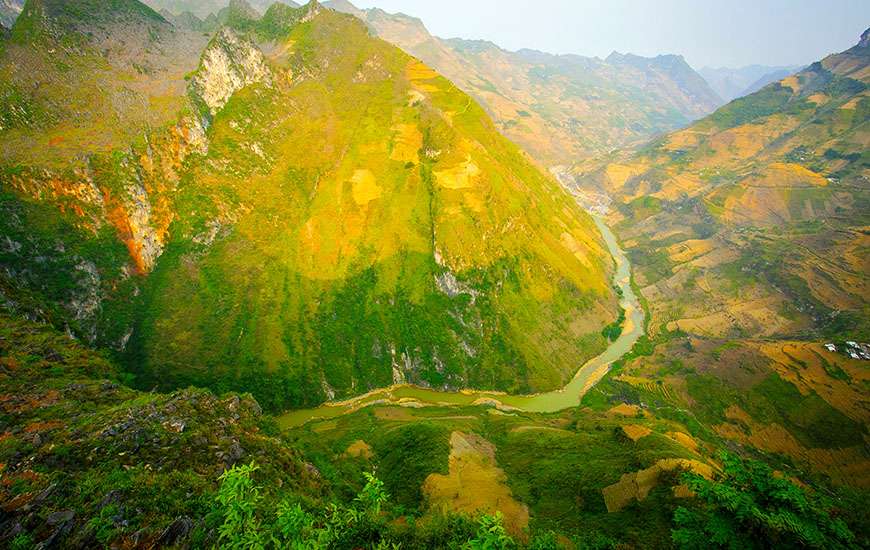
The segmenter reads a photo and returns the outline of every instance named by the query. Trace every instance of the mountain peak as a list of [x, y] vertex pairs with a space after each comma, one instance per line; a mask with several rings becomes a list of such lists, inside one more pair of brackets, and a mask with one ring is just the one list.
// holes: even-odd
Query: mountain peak
[[138, 30], [147, 29], [158, 32], [172, 29], [172, 25], [162, 16], [151, 8], [136, 0], [79, 0], [75, 2], [69, 2], [65, 0], [28, 0], [13, 27], [13, 36], [20, 40], [29, 42], [38, 37], [47, 35], [57, 38], [59, 34], [70, 32], [83, 33], [98, 39], [107, 35], [109, 29], [119, 26], [127, 26]]
[[857, 47], [870, 47], [870, 28], [867, 28], [862, 34]]

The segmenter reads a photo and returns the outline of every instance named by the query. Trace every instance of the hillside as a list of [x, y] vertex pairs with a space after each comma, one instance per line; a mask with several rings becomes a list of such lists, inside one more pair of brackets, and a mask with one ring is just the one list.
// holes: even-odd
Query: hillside
[[236, 2], [222, 15], [227, 25], [210, 38], [177, 28], [135, 0], [78, 3], [76, 9], [58, 0], [31, 0], [16, 23], [0, 64], [7, 84], [0, 175], [3, 194], [3, 301], [17, 312], [52, 322], [93, 344], [114, 349], [142, 388], [194, 385], [251, 392], [270, 410], [317, 403], [404, 381], [444, 388], [476, 387], [525, 392], [561, 387], [583, 361], [605, 346], [600, 330], [617, 316], [616, 298], [608, 280], [612, 265], [593, 222], [554, 181], [534, 167], [515, 146], [502, 137], [479, 106], [431, 69], [368, 33], [357, 19], [312, 5], [297, 9], [276, 4], [260, 18]]
[[718, 67], [703, 67], [698, 72], [709, 84], [712, 89], [725, 101], [729, 102], [735, 99], [755, 92], [768, 84], [782, 79], [799, 70], [801, 66], [779, 66], [750, 65], [738, 68]]
[[489, 42], [438, 38], [431, 35], [420, 20], [401, 14], [390, 14], [378, 9], [359, 10], [347, 1], [323, 3], [328, 7], [355, 15], [363, 20], [376, 35], [402, 48], [444, 75], [482, 104], [495, 121], [500, 131], [517, 143], [544, 165], [568, 164], [642, 142], [658, 134], [679, 128], [713, 111], [722, 102], [702, 78], [679, 56], [668, 55], [650, 58], [615, 53], [604, 60], [571, 55], [553, 55], [530, 50], [508, 52]]
[[846, 341], [867, 342], [870, 337], [868, 295], [870, 199], [868, 148], [870, 32], [865, 32], [856, 46], [736, 101], [684, 130], [669, 134], [638, 151], [615, 154], [603, 167], [583, 166], [572, 183], [586, 193], [612, 197], [610, 219], [635, 267], [635, 279], [649, 307], [652, 344], [642, 356], [613, 372], [600, 391], [624, 398], [627, 394], [656, 410], [690, 410], [699, 423], [728, 440], [785, 456], [842, 484], [867, 484], [870, 462], [865, 445], [870, 406], [866, 394], [867, 365]]
[[[238, 0], [147, 0], [143, 2], [157, 11], [165, 10], [173, 15], [177, 16], [186, 13], [192, 14], [202, 20], [207, 19], [209, 15], [215, 15], [230, 4]], [[250, 0], [248, 3], [261, 14], [264, 14], [272, 4], [276, 3], [269, 0]], [[300, 4], [291, 0], [281, 0], [277, 2], [293, 8], [299, 8]]]
[[[866, 243], [868, 178], [866, 114], [869, 52], [866, 35], [858, 45], [732, 103], [689, 128], [663, 137], [633, 156], [629, 155], [588, 176], [587, 181], [617, 198], [623, 238], [645, 251], [636, 254], [648, 295], [655, 291], [654, 329], [662, 323], [707, 335], [750, 334], [867, 339], [867, 320]], [[748, 273], [761, 275], [750, 280]]]
[[0, 25], [8, 29], [11, 28], [22, 9], [24, 2], [23, 0], [0, 0]]

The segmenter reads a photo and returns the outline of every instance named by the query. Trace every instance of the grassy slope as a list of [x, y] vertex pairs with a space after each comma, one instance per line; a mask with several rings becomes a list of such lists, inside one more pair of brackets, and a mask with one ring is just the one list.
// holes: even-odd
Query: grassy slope
[[719, 104], [719, 100], [701, 77], [674, 55], [651, 59], [634, 56], [615, 56], [604, 61], [576, 56], [558, 56], [532, 51], [508, 52], [489, 42], [457, 39], [443, 40], [431, 35], [420, 20], [401, 14], [390, 14], [377, 9], [356, 12], [380, 37], [397, 45], [437, 70], [479, 101], [493, 117], [500, 131], [523, 147], [544, 165], [566, 164], [641, 142], [653, 136], [682, 126], [710, 112]]
[[[3, 535], [7, 545], [19, 530], [38, 541], [54, 536], [55, 543], [70, 547], [96, 547], [115, 541], [129, 545], [158, 543], [166, 527], [185, 517], [194, 537], [208, 537], [210, 528], [202, 519], [211, 511], [217, 479], [224, 468], [241, 461], [258, 459], [271, 488], [280, 486], [304, 499], [324, 496], [322, 484], [306, 469], [299, 453], [289, 448], [269, 429], [270, 425], [251, 396], [216, 396], [205, 390], [189, 389], [169, 394], [139, 393], [124, 386], [118, 370], [104, 356], [79, 345], [49, 327], [2, 315], [0, 321], [0, 458], [3, 465], [0, 493], [4, 502]], [[172, 544], [172, 540], [162, 539], [161, 545]]]
[[[621, 237], [635, 247], [634, 256], [640, 269], [642, 285], [661, 297], [653, 307], [654, 326], [670, 321], [695, 334], [721, 336], [751, 334], [867, 339], [866, 235], [868, 194], [867, 123], [870, 102], [867, 97], [867, 45], [830, 57], [795, 76], [732, 103], [692, 127], [662, 138], [641, 152], [612, 163], [588, 178], [617, 196]], [[716, 318], [716, 312], [725, 310], [731, 318]]]
[[[7, 43], [3, 67], [11, 76], [5, 104], [3, 191], [7, 210], [47, 219], [60, 207], [62, 223], [31, 224], [10, 216], [7, 231], [16, 237], [3, 253], [14, 269], [4, 282], [4, 296], [19, 309], [73, 330], [97, 343], [121, 349], [144, 387], [196, 384], [255, 391], [269, 409], [314, 403], [333, 394], [348, 395], [400, 379], [446, 387], [472, 386], [524, 391], [558, 387], [579, 363], [605, 346], [598, 330], [614, 316], [614, 298], [607, 282], [610, 262], [591, 220], [497, 131], [480, 108], [445, 80], [391, 46], [370, 37], [356, 19], [326, 11], [306, 23], [297, 22], [304, 12], [276, 6], [259, 22], [228, 9], [226, 23], [262, 42], [275, 82], [241, 89], [213, 119], [207, 135], [208, 153], [197, 145], [183, 78], [190, 68], [168, 52], [201, 44], [202, 36], [171, 30], [154, 12], [127, 1], [117, 10], [96, 11], [89, 16], [50, 4], [46, 21], [34, 2]], [[44, 253], [59, 270], [47, 279], [33, 260]], [[84, 314], [71, 292], [96, 294], [96, 304]], [[133, 270], [114, 249], [112, 231], [131, 253]], [[144, 67], [116, 46], [123, 38], [132, 52], [142, 50]], [[76, 289], [83, 270], [97, 273], [89, 288]], [[29, 74], [23, 67], [45, 65], [51, 70]], [[74, 29], [93, 23], [89, 39]], [[154, 250], [164, 255], [153, 265]]]
[[[797, 75], [732, 103], [688, 129], [666, 136], [638, 153], [626, 155], [587, 178], [616, 197], [613, 220], [636, 269], [636, 277], [651, 310], [651, 331], [655, 339], [642, 356], [628, 359], [586, 398], [587, 404], [603, 409], [620, 400], [646, 404], [656, 414], [685, 422], [696, 437], [707, 437], [765, 452], [775, 462], [793, 464], [844, 485], [868, 485], [866, 365], [843, 355], [843, 339], [867, 340], [867, 211], [869, 166], [867, 159], [867, 45], [833, 56]], [[840, 351], [832, 354], [821, 346], [826, 341], [836, 342]]]

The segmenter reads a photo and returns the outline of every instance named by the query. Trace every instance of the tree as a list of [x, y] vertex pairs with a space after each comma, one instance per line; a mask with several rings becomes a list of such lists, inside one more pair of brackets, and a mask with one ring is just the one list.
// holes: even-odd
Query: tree
[[507, 550], [515, 548], [516, 545], [512, 538], [507, 534], [503, 524], [503, 516], [499, 511], [492, 515], [482, 515], [479, 520], [478, 529], [475, 537], [469, 541], [463, 546], [463, 550]]
[[223, 521], [218, 530], [219, 536], [218, 541], [221, 547], [236, 550], [259, 550], [265, 548], [265, 542], [259, 521], [256, 517], [257, 507], [260, 501], [260, 488], [255, 485], [251, 476], [258, 468], [253, 462], [248, 465], [236, 466], [224, 472], [220, 477], [220, 485], [216, 499], [222, 513]]
[[713, 481], [694, 473], [683, 474], [683, 480], [698, 497], [692, 505], [675, 510], [672, 538], [678, 547], [685, 549], [727, 548], [732, 549], [773, 548], [858, 548], [855, 537], [843, 520], [836, 517], [830, 500], [779, 475], [763, 462], [748, 460], [723, 452], [720, 456], [724, 466], [723, 472]]

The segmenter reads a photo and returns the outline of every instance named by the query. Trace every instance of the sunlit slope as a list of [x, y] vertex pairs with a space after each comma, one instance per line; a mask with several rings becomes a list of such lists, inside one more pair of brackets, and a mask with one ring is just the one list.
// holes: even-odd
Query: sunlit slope
[[400, 13], [392, 14], [376, 8], [360, 10], [348, 2], [332, 0], [323, 4], [335, 10], [353, 14], [363, 20], [375, 34], [417, 57], [442, 74], [481, 103], [494, 120], [499, 130], [545, 165], [570, 164], [579, 159], [599, 156], [620, 148], [641, 143], [656, 135], [682, 127], [713, 111], [722, 102], [703, 79], [678, 55], [664, 55], [652, 58], [614, 53], [605, 59], [568, 55], [554, 55], [532, 50], [507, 51], [490, 42], [481, 40], [443, 39], [431, 35], [421, 20]]
[[868, 337], [868, 243], [870, 161], [868, 157], [870, 101], [868, 90], [870, 49], [866, 33], [858, 45], [728, 105], [689, 128], [664, 137], [636, 155], [625, 155], [583, 178], [617, 198], [621, 235], [633, 249], [642, 285], [653, 310], [654, 330], [664, 323], [702, 336], [787, 335], [863, 338]]
[[[242, 68], [257, 81], [235, 92], [225, 105], [202, 105], [211, 121], [209, 153], [192, 164], [178, 195], [174, 240], [148, 281], [144, 299], [145, 315], [133, 336], [132, 358], [145, 380], [168, 385], [192, 383], [251, 389], [269, 406], [299, 405], [403, 381], [446, 387], [474, 386], [523, 391], [555, 387], [567, 380], [579, 364], [603, 345], [599, 328], [616, 313], [607, 275], [611, 265], [591, 220], [495, 130], [479, 106], [427, 67], [384, 42], [370, 38], [362, 25], [349, 16], [313, 9], [277, 42], [264, 45], [265, 61]], [[191, 82], [206, 104], [217, 72], [206, 60]], [[248, 25], [252, 37], [263, 39], [275, 30], [273, 23], [293, 12], [273, 8], [258, 25]], [[208, 47], [224, 50], [246, 40], [225, 30]]]
[[140, 277], [150, 271], [162, 251], [174, 213], [173, 195], [186, 156], [206, 145], [204, 133], [189, 104], [185, 74], [197, 68], [198, 54], [208, 41], [205, 37], [175, 29], [159, 15], [135, 0], [63, 2], [56, 0], [30, 0], [10, 33], [0, 41], [0, 239], [0, 304], [31, 318], [44, 319], [89, 343], [123, 349], [129, 338], [132, 321], [132, 297], [139, 293]]

